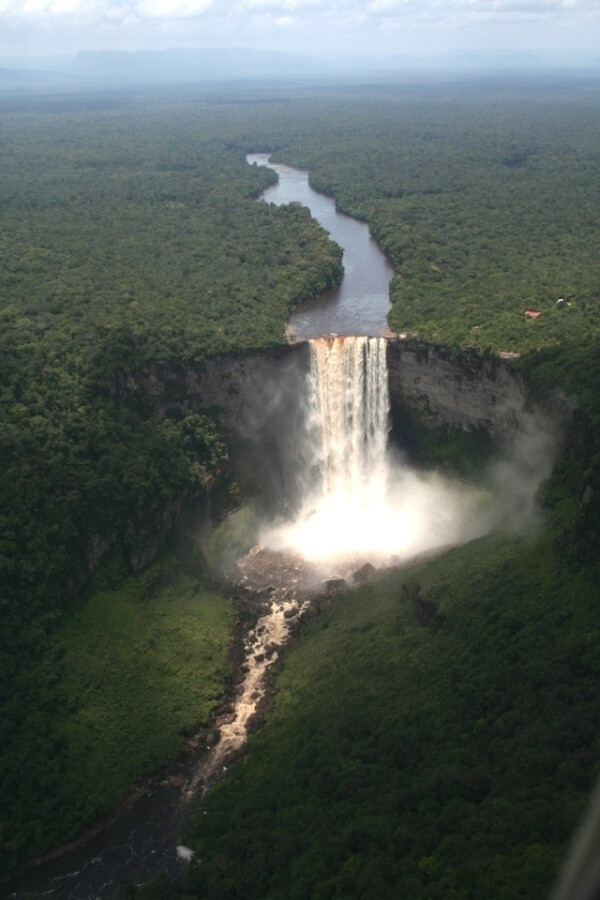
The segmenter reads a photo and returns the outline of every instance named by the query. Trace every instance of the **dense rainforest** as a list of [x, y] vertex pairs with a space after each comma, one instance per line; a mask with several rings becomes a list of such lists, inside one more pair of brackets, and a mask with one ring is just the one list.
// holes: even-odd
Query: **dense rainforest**
[[[161, 758], [140, 744], [141, 761], [109, 777], [110, 789], [97, 776], [90, 791], [81, 790], [82, 761], [92, 728], [80, 723], [87, 736], [73, 735], [75, 719], [84, 719], [85, 700], [65, 697], [60, 658], [66, 653], [62, 634], [56, 643], [55, 629], [86, 587], [99, 550], [112, 547], [110, 586], [144, 559], [145, 549], [160, 537], [167, 503], [198, 493], [209, 478], [227, 467], [227, 451], [213, 411], [194, 412], [176, 419], [158, 417], [144, 397], [122, 397], [114, 386], [152, 362], [197, 365], [208, 355], [282, 342], [284, 322], [292, 304], [333, 284], [341, 277], [340, 251], [299, 205], [277, 209], [254, 201], [275, 175], [246, 165], [244, 154], [219, 137], [217, 115], [206, 107], [198, 117], [189, 107], [118, 103], [112, 109], [55, 112], [3, 114], [2, 144], [1, 427], [0, 443], [2, 647], [2, 829], [6, 860], [23, 851], [37, 853], [68, 837]], [[176, 730], [193, 724], [189, 712], [175, 718]], [[228, 640], [220, 635], [222, 656]], [[39, 795], [46, 798], [35, 813]]]
[[[308, 169], [313, 188], [334, 196], [339, 209], [366, 221], [394, 267], [389, 321], [394, 330], [434, 341], [497, 351], [522, 351], [597, 335], [600, 298], [598, 272], [598, 212], [600, 201], [598, 178], [597, 99], [585, 87], [575, 96], [557, 92], [536, 92], [523, 85], [518, 102], [510, 93], [442, 90], [398, 98], [389, 93], [386, 101], [366, 96], [360, 105], [338, 103], [336, 114], [323, 108], [318, 142], [290, 123], [277, 158]], [[525, 316], [527, 310], [541, 313], [537, 320]]]
[[[0, 836], [6, 868], [72, 837], [134, 780], [180, 749], [184, 731], [208, 716], [229, 668], [230, 609], [215, 592], [198, 548], [182, 537], [138, 573], [146, 548], [161, 537], [162, 512], [171, 500], [195, 497], [214, 474], [228, 470], [228, 448], [214, 408], [175, 418], [161, 418], [145, 396], [128, 396], [114, 387], [156, 362], [193, 367], [210, 355], [278, 344], [290, 308], [341, 278], [340, 253], [304, 209], [255, 203], [273, 174], [244, 163], [245, 151], [264, 151], [309, 170], [313, 186], [334, 196], [340, 208], [367, 221], [394, 266], [390, 323], [393, 329], [459, 347], [522, 354], [515, 362], [540, 392], [557, 387], [571, 398], [574, 418], [561, 458], [541, 496], [548, 524], [540, 535], [488, 538], [337, 598], [303, 633], [275, 677], [276, 709], [263, 731], [251, 739], [247, 762], [209, 796], [207, 814], [190, 824], [187, 838], [202, 860], [179, 885], [123, 886], [122, 896], [317, 897], [353, 896], [476, 897], [545, 897], [599, 768], [597, 574], [600, 527], [598, 195], [598, 92], [583, 83], [354, 88], [135, 93], [2, 102], [1, 430], [2, 750]], [[414, 620], [420, 597], [438, 610], [433, 625]], [[110, 547], [93, 573], [97, 543]]]

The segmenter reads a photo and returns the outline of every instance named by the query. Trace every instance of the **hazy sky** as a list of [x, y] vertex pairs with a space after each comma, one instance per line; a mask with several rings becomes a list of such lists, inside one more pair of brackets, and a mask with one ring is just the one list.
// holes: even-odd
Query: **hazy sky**
[[209, 47], [219, 46], [268, 48], [324, 56], [359, 54], [379, 56], [398, 54], [433, 54], [457, 49], [550, 50], [565, 48], [600, 52], [600, 0], [0, 0], [0, 52], [6, 55], [62, 54], [88, 49], [160, 49], [184, 46]]

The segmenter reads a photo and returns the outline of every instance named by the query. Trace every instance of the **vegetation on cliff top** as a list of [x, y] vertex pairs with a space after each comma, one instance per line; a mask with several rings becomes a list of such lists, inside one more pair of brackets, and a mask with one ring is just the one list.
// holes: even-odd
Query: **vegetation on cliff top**
[[[519, 362], [541, 386], [564, 387], [582, 409], [546, 495], [554, 530], [536, 543], [479, 543], [409, 573], [449, 624], [437, 630], [417, 625], [401, 577], [341, 598], [312, 627], [281, 673], [278, 708], [265, 733], [254, 738], [248, 763], [214, 794], [208, 815], [192, 829], [206, 864], [167, 896], [364, 896], [401, 888], [412, 896], [474, 897], [483, 878], [493, 896], [536, 896], [550, 881], [591, 782], [598, 753], [595, 580], [600, 531], [598, 365], [597, 92], [522, 94], [518, 100], [492, 90], [467, 93], [428, 88], [281, 98], [113, 97], [102, 103], [43, 104], [33, 111], [14, 103], [3, 112], [3, 195], [0, 376], [2, 679], [0, 703], [4, 862], [11, 864], [69, 837], [125, 786], [108, 772], [77, 798], [78, 772], [88, 751], [100, 753], [98, 722], [131, 779], [177, 748], [176, 731], [205, 715], [222, 674], [227, 615], [217, 601], [219, 623], [208, 623], [183, 570], [170, 587], [151, 587], [154, 569], [123, 587], [123, 674], [131, 668], [137, 640], [156, 641], [151, 659], [165, 665], [164, 684], [151, 685], [139, 708], [138, 737], [121, 749], [113, 738], [132, 702], [126, 677], [108, 707], [104, 661], [88, 646], [92, 629], [111, 642], [115, 593], [78, 603], [89, 577], [86, 555], [93, 534], [109, 539], [121, 574], [161, 532], [160, 511], [171, 498], [192, 494], [227, 458], [214, 410], [162, 421], [144, 398], [115, 396], [114, 383], [154, 362], [194, 365], [209, 354], [277, 343], [290, 306], [340, 278], [340, 255], [300, 207], [271, 208], [254, 200], [273, 174], [244, 164], [245, 150], [269, 150], [310, 169], [313, 185], [332, 194], [342, 208], [367, 220], [395, 267], [391, 324], [426, 338], [495, 350], [535, 350]], [[216, 651], [197, 674], [171, 667], [178, 625], [156, 627], [155, 604], [182, 613], [200, 647], [214, 624]], [[193, 677], [198, 689], [184, 709], [163, 706], [162, 687]], [[157, 705], [165, 738], [145, 748]], [[254, 865], [240, 865], [251, 850]]]
[[[361, 104], [352, 99], [338, 99], [335, 114], [323, 101], [316, 111], [322, 124], [317, 133], [302, 125], [303, 108], [285, 136], [273, 134], [278, 158], [308, 169], [312, 186], [333, 196], [341, 209], [368, 222], [374, 235], [393, 264], [391, 328], [437, 342], [497, 351], [524, 351], [598, 336], [600, 313], [599, 177], [597, 135], [600, 124], [599, 92], [587, 89], [537, 91], [524, 84], [519, 91], [428, 89], [367, 96]], [[537, 319], [525, 315], [529, 311], [541, 313]]]
[[[240, 149], [231, 149], [219, 131], [219, 113], [204, 107], [117, 102], [64, 105], [58, 112], [50, 101], [33, 115], [16, 111], [2, 113], [3, 212], [0, 229], [0, 497], [0, 605], [2, 609], [0, 707], [2, 795], [0, 833], [10, 852], [2, 861], [42, 851], [72, 835], [113, 791], [92, 791], [65, 816], [70, 794], [60, 787], [65, 767], [57, 762], [43, 787], [52, 756], [64, 757], [58, 738], [36, 749], [39, 734], [55, 735], [52, 684], [61, 677], [51, 645], [51, 633], [85, 588], [95, 548], [111, 548], [129, 564], [137, 565], [164, 530], [162, 511], [170, 501], [192, 495], [226, 463], [227, 453], [215, 411], [200, 411], [175, 419], [161, 419], [146, 398], [121, 396], [114, 386], [152, 362], [194, 365], [211, 354], [283, 342], [285, 320], [291, 305], [333, 284], [341, 275], [340, 251], [298, 205], [276, 208], [255, 202], [258, 194], [275, 176], [268, 170], [249, 167]], [[39, 816], [33, 791], [54, 797], [53, 812]], [[41, 668], [35, 676], [30, 661], [42, 658]]]

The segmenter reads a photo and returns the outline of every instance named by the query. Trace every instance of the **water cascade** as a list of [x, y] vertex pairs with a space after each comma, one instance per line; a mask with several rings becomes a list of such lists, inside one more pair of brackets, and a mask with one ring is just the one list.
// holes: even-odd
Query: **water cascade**
[[361, 506], [380, 499], [385, 488], [389, 401], [386, 355], [387, 342], [380, 338], [357, 337], [353, 338], [323, 338], [310, 341], [311, 364], [308, 386], [309, 427], [314, 447], [321, 493], [332, 505], [342, 500]]
[[478, 518], [472, 519], [474, 494], [436, 474], [418, 473], [390, 454], [388, 446], [389, 404], [386, 339], [369, 337], [329, 337], [310, 340], [310, 370], [307, 377], [303, 463], [299, 475], [303, 500], [295, 517], [272, 524], [261, 537], [264, 545], [278, 551], [293, 552], [344, 577], [358, 564], [368, 561], [377, 566], [394, 563], [428, 549], [463, 540], [485, 530]]
[[[181, 760], [166, 778], [161, 776], [135, 792], [103, 826], [59, 857], [35, 868], [21, 887], [58, 898], [112, 896], [121, 878], [147, 881], [163, 871], [174, 875], [193, 854], [179, 843], [184, 816], [199, 808], [205, 789], [228, 770], [230, 761], [240, 755], [267, 695], [266, 673], [306, 611], [332, 588], [327, 579], [353, 577], [365, 561], [379, 567], [399, 563], [422, 552], [468, 540], [488, 530], [498, 518], [491, 493], [453, 481], [438, 473], [416, 472], [388, 447], [389, 404], [386, 339], [373, 337], [318, 337], [310, 341], [310, 367], [298, 396], [304, 425], [296, 442], [296, 416], [280, 463], [288, 483], [297, 487], [285, 517], [264, 524], [259, 544], [238, 560], [232, 592], [236, 599], [242, 652], [236, 665], [235, 685], [208, 731], [203, 727], [189, 744], [196, 750], [191, 760]], [[388, 283], [393, 272], [361, 223], [353, 223], [364, 233], [346, 241], [351, 220], [336, 213], [334, 202], [324, 198], [330, 217], [340, 222], [339, 231], [312, 205], [313, 212], [344, 248], [345, 279], [344, 284], [317, 303], [299, 306], [290, 323], [299, 340], [329, 331], [383, 333], [389, 304]], [[551, 433], [530, 416], [521, 419], [513, 454], [498, 469], [498, 483], [509, 508], [530, 518], [537, 485], [549, 472], [553, 457]], [[264, 391], [277, 395], [277, 383], [266, 378]], [[305, 197], [286, 193], [276, 201], [285, 203]], [[274, 200], [272, 187], [265, 192], [265, 199]], [[266, 165], [268, 156], [250, 158]], [[279, 166], [279, 175], [296, 172]], [[210, 386], [205, 405], [212, 403]]]

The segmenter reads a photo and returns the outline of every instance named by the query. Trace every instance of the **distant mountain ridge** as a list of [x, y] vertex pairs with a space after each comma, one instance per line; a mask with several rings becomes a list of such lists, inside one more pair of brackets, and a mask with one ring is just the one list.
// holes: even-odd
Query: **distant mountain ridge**
[[96, 85], [218, 82], [255, 79], [293, 79], [406, 72], [439, 72], [530, 71], [555, 69], [570, 70], [600, 67], [600, 57], [596, 54], [583, 55], [567, 50], [553, 56], [511, 51], [455, 51], [433, 56], [396, 55], [391, 57], [347, 56], [331, 59], [274, 50], [232, 48], [182, 48], [166, 50], [123, 51], [119, 50], [84, 51], [71, 55], [44, 58], [10, 57], [4, 59], [0, 71], [0, 87], [33, 86], [37, 80], [40, 84], [65, 83], [70, 81], [81, 86], [92, 83]]
[[93, 51], [77, 53], [71, 70], [80, 75], [93, 76], [129, 77], [138, 81], [157, 80], [165, 81], [200, 80], [218, 80], [236, 78], [308, 75], [338, 69], [335, 63], [298, 54], [233, 48], [212, 49], [182, 49], [159, 51]]

